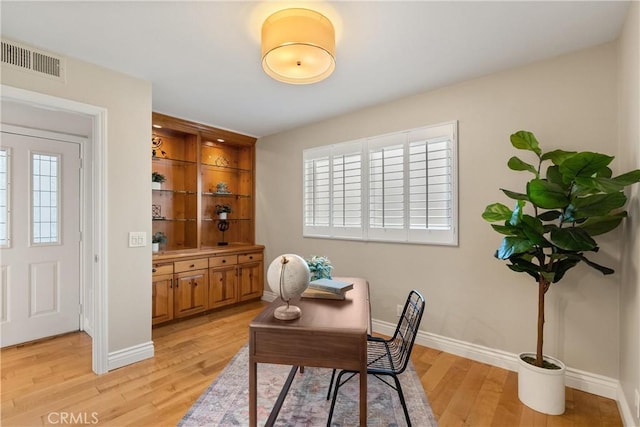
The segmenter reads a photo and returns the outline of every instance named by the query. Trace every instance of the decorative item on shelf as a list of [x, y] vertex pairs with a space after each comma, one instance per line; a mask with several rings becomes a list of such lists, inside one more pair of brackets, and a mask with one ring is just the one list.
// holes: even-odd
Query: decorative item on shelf
[[215, 160], [214, 164], [216, 165], [214, 166], [225, 167], [229, 167], [230, 165], [230, 163], [228, 159], [222, 156], [218, 156]]
[[224, 182], [218, 182], [216, 186], [216, 193], [221, 194], [231, 194], [231, 193], [228, 188], [228, 184]]
[[277, 294], [286, 305], [278, 307], [274, 312], [274, 317], [280, 320], [293, 320], [301, 317], [301, 311], [299, 307], [290, 304], [291, 298], [298, 297], [306, 290], [310, 280], [310, 272], [306, 260], [299, 256], [294, 254], [284, 254], [275, 258], [270, 265], [267, 272], [267, 281], [272, 291]]
[[226, 204], [217, 204], [215, 208], [216, 213], [219, 217], [220, 220], [226, 220], [227, 218], [227, 214], [232, 212], [232, 208], [230, 205]]
[[153, 204], [152, 207], [152, 219], [156, 220], [163, 219], [164, 219], [161, 214], [161, 205]]
[[160, 190], [162, 187], [162, 183], [166, 181], [166, 177], [163, 175], [157, 172], [152, 172], [152, 189], [155, 190]]
[[225, 246], [229, 243], [225, 241], [224, 234], [230, 227], [230, 223], [225, 219], [222, 220], [218, 221], [217, 226], [218, 230], [222, 232], [222, 240], [216, 244], [219, 246]]
[[156, 136], [152, 137], [152, 157], [156, 159], [158, 152], [159, 151], [162, 156], [162, 157], [166, 157], [166, 152], [160, 149], [160, 146], [161, 148], [163, 142], [161, 138]]
[[311, 273], [311, 281], [324, 278], [331, 279], [331, 271], [333, 268], [330, 259], [324, 256], [315, 256], [305, 259]]
[[[534, 134], [527, 131], [519, 131], [510, 136], [512, 147], [534, 153], [537, 164], [530, 164], [513, 155], [506, 164], [513, 171], [526, 171], [534, 175], [526, 184], [524, 193], [501, 189], [506, 196], [515, 201], [513, 210], [501, 203], [489, 204], [481, 216], [492, 224], [494, 230], [504, 236], [494, 256], [508, 262], [507, 267], [516, 272], [525, 273], [534, 278], [538, 285], [537, 300], [537, 344], [535, 353], [523, 353], [519, 356], [518, 397], [524, 404], [537, 411], [553, 415], [563, 414], [565, 407], [565, 365], [543, 353], [544, 314], [545, 296], [551, 285], [560, 281], [569, 270], [582, 262], [604, 274], [612, 274], [615, 270], [595, 263], [584, 255], [599, 251], [598, 243], [591, 237], [606, 233], [618, 227], [628, 213], [622, 209], [627, 200], [623, 188], [640, 181], [640, 170], [635, 170], [612, 178], [612, 171], [608, 166], [615, 157], [593, 152], [570, 152], [558, 150], [543, 153]], [[525, 206], [533, 207], [526, 214]], [[543, 165], [547, 161], [552, 162], [548, 167]]]
[[159, 245], [161, 244], [165, 244], [167, 241], [167, 236], [162, 232], [156, 232], [152, 237], [152, 250], [154, 253], [159, 252]]

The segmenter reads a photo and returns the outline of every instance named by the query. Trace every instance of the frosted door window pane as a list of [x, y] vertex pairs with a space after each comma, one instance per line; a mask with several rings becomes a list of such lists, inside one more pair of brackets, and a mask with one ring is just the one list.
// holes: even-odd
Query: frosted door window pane
[[31, 197], [32, 207], [31, 223], [32, 231], [32, 244], [44, 244], [59, 243], [59, 232], [58, 213], [60, 157], [55, 155], [41, 154], [32, 154], [32, 199]]
[[7, 149], [0, 149], [0, 247], [9, 247], [9, 193], [10, 189], [9, 174], [9, 153]]

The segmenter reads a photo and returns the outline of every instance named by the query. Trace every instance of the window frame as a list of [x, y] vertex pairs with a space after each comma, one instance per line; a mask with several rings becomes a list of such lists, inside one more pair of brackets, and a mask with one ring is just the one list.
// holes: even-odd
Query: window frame
[[[442, 123], [335, 144], [311, 148], [303, 151], [303, 237], [433, 245], [458, 246], [458, 121], [451, 121]], [[411, 228], [416, 218], [412, 214], [412, 188], [411, 149], [424, 143], [426, 153], [430, 144], [443, 144], [446, 148], [433, 151], [447, 152], [437, 167], [431, 167], [432, 172], [438, 169], [450, 169], [449, 173], [438, 172], [437, 177], [444, 181], [440, 185], [448, 190], [439, 193], [451, 196], [440, 201], [439, 205], [446, 206], [437, 210], [450, 211], [450, 215], [442, 216], [445, 221], [450, 221], [449, 226], [429, 228], [429, 195], [435, 194], [429, 191], [428, 178], [425, 177], [424, 192], [417, 195], [424, 195], [425, 202], [424, 223], [427, 228]], [[402, 213], [402, 227], [372, 227], [372, 190], [371, 186], [372, 172], [372, 151], [402, 146], [402, 202], [395, 202], [396, 210]], [[334, 157], [360, 152], [360, 168], [361, 201], [359, 226], [349, 227], [334, 225]], [[307, 213], [311, 196], [308, 191], [308, 163], [321, 160], [325, 160], [328, 165], [328, 204], [324, 207], [327, 214], [326, 221], [321, 225], [309, 220]], [[428, 163], [431, 159], [425, 154], [425, 174], [429, 175]], [[396, 173], [400, 167], [395, 160]], [[397, 187], [394, 195], [399, 199]], [[401, 221], [397, 215], [395, 221]], [[401, 181], [396, 174], [396, 181]]]

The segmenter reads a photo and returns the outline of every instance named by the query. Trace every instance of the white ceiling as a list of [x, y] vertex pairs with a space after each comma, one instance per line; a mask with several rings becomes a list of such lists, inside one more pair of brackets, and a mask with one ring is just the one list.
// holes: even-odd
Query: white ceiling
[[[345, 2], [250, 2], [246, 1], [106, 2], [11, 2], [4, 0], [0, 3], [2, 36], [59, 54], [77, 58], [151, 81], [153, 89], [153, 110], [260, 137], [398, 98], [615, 40], [620, 32], [629, 3], [613, 1], [563, 2], [522, 1], [506, 2], [361, 1]], [[337, 35], [337, 70], [325, 81], [311, 85], [289, 85], [272, 80], [261, 69], [259, 34], [262, 22], [270, 14], [285, 7], [308, 7], [323, 13], [333, 21]]]

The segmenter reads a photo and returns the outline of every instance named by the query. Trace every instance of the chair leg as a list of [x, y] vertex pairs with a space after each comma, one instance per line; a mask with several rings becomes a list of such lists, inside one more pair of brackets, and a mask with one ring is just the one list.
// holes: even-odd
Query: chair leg
[[402, 405], [407, 424], [408, 427], [412, 425], [410, 420], [406, 403], [402, 389], [401, 385], [397, 376], [393, 374], [393, 376], [396, 386], [397, 391]]
[[[340, 385], [341, 387], [341, 382], [342, 376], [346, 373], [345, 371], [341, 371], [338, 375], [338, 376], [335, 382], [335, 388], [333, 394], [332, 403], [331, 401], [330, 411], [328, 416], [327, 427], [330, 427], [337, 397], [338, 392]], [[333, 373], [334, 375], [335, 373], [335, 369]], [[331, 391], [330, 389], [329, 394]]]
[[333, 369], [331, 378], [326, 399], [327, 400], [331, 399], [330, 398], [334, 380], [335, 378], [336, 373], [336, 369]]

